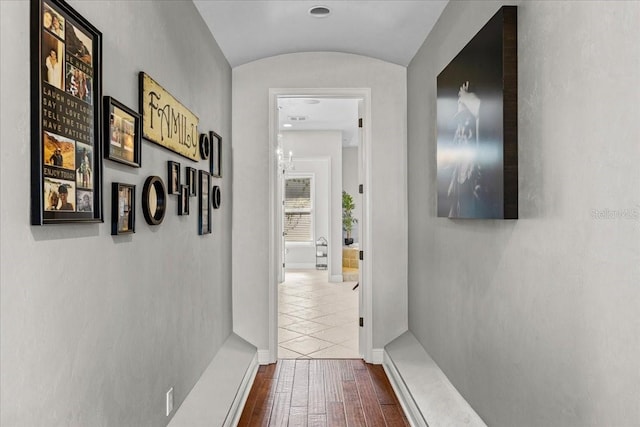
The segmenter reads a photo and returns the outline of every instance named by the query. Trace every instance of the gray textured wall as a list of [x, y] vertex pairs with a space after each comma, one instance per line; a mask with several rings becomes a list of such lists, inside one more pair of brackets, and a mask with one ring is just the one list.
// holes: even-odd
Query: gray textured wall
[[[30, 227], [29, 222], [30, 129], [29, 122], [29, 1], [1, 1], [1, 113], [1, 340], [2, 392], [0, 425], [6, 426], [160, 426], [169, 421], [164, 412], [165, 391], [174, 386], [176, 407], [184, 398], [231, 331], [231, 149], [231, 70], [192, 3], [180, 1], [71, 1], [72, 6], [103, 32], [103, 92], [137, 110], [137, 73], [143, 69], [200, 117], [201, 130], [215, 130], [224, 137], [224, 179], [218, 182], [222, 189], [222, 209], [213, 213], [214, 235], [198, 237], [196, 208], [186, 217], [177, 217], [177, 198], [169, 197], [167, 214], [162, 225], [152, 228], [145, 223], [141, 210], [140, 196], [145, 177], [158, 174], [166, 181], [166, 161], [170, 159], [205, 170], [206, 163], [194, 163], [143, 140], [141, 170], [104, 161], [105, 224]], [[110, 182], [119, 181], [138, 185], [136, 233], [128, 237], [110, 235]]]
[[[635, 426], [640, 424], [640, 194], [640, 86], [635, 82], [640, 73], [640, 2], [574, 2], [528, 1], [519, 3], [519, 165], [520, 219], [516, 221], [456, 221], [436, 217], [436, 76], [499, 7], [500, 3], [451, 1], [408, 69], [409, 301], [409, 328], [487, 424], [493, 426]], [[613, 217], [612, 211], [627, 211], [627, 218]]]

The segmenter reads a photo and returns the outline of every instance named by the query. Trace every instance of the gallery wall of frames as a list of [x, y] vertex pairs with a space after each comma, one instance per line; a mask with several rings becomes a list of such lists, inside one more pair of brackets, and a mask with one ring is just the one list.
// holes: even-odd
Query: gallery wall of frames
[[[139, 100], [137, 111], [112, 97], [102, 94], [102, 33], [62, 0], [34, 0], [31, 4], [31, 58], [38, 58], [31, 65], [31, 225], [110, 222], [112, 236], [135, 233], [138, 202], [148, 227], [159, 227], [167, 213], [182, 216], [197, 214], [197, 231], [199, 235], [213, 234], [212, 214], [221, 204], [220, 184], [213, 181], [222, 179], [222, 137], [213, 130], [202, 132], [199, 127], [200, 119], [159, 83], [144, 71], [130, 77], [138, 80]], [[103, 159], [133, 168], [140, 168], [143, 161], [142, 140], [167, 149], [166, 169], [147, 177], [140, 196], [124, 168], [118, 181], [111, 183], [111, 194], [104, 198], [102, 174]], [[106, 208], [111, 218], [103, 217], [105, 199], [112, 204]], [[166, 204], [173, 198], [177, 209], [171, 211]]]

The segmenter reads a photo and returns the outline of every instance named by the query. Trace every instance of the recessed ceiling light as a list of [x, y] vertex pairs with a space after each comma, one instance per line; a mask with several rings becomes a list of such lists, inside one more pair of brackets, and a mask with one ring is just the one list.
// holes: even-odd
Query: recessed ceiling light
[[331, 10], [329, 7], [325, 6], [314, 6], [308, 10], [308, 13], [312, 16], [318, 18], [324, 18], [330, 15], [331, 14]]
[[290, 116], [287, 118], [291, 121], [304, 121], [308, 118], [305, 116]]
[[316, 99], [306, 99], [305, 98], [304, 103], [311, 105], [319, 104], [320, 102], [320, 100]]
[[282, 127], [288, 128], [292, 127], [292, 124], [288, 123], [286, 123], [282, 125], [284, 126]]

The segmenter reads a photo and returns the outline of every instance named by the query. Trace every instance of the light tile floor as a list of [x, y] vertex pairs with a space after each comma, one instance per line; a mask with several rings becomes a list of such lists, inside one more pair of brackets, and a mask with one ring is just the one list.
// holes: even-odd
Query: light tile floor
[[328, 283], [327, 270], [286, 270], [285, 281], [278, 286], [278, 317], [278, 358], [360, 358], [358, 347], [359, 289], [351, 290], [357, 282]]

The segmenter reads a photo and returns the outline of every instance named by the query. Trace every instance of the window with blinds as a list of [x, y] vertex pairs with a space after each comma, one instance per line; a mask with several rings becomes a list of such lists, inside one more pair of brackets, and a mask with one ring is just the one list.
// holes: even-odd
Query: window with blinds
[[312, 177], [298, 177], [294, 178], [285, 178], [284, 222], [285, 242], [312, 242], [313, 238], [312, 225], [313, 226], [311, 189], [312, 185]]

